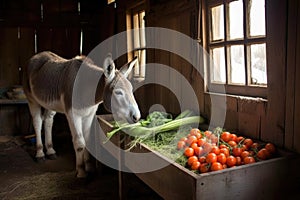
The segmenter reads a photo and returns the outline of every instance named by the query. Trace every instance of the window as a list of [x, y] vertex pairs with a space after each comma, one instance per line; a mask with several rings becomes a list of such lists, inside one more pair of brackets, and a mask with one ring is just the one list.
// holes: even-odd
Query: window
[[133, 51], [129, 52], [128, 53], [128, 60], [130, 61], [135, 57], [137, 56], [139, 61], [137, 66], [135, 67], [133, 72], [133, 76], [135, 80], [140, 81], [144, 80], [145, 76], [146, 54], [146, 50], [145, 27], [145, 11], [142, 6], [138, 6], [131, 9], [127, 12], [127, 30], [133, 30], [128, 36], [128, 47], [129, 49], [133, 49]]
[[208, 32], [205, 36], [207, 45], [206, 47], [214, 63], [209, 66], [207, 79], [210, 92], [221, 92], [220, 88], [225, 85], [226, 92], [229, 94], [252, 96], [266, 97], [267, 90], [266, 47], [265, 4], [265, 0], [208, 0], [205, 11], [207, 28]]

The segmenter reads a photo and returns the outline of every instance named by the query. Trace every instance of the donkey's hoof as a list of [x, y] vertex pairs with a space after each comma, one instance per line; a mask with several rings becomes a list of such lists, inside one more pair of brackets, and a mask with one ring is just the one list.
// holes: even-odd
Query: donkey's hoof
[[45, 161], [45, 157], [36, 157], [36, 162], [39, 163], [44, 163]]
[[51, 160], [56, 160], [57, 159], [57, 155], [54, 153], [55, 154], [51, 154], [47, 155], [47, 158]]

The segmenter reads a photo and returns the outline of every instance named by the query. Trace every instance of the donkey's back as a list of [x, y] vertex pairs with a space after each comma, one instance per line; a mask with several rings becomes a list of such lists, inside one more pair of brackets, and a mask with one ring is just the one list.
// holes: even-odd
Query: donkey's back
[[25, 69], [24, 84], [24, 90], [27, 96], [28, 100], [32, 103], [36, 103], [47, 109], [52, 110], [59, 112], [64, 113], [67, 105], [62, 105], [67, 103], [65, 97], [72, 95], [66, 92], [71, 92], [76, 75], [83, 60], [82, 58], [76, 58], [68, 60], [61, 57], [51, 52], [42, 52], [37, 54], [30, 59], [26, 71]]

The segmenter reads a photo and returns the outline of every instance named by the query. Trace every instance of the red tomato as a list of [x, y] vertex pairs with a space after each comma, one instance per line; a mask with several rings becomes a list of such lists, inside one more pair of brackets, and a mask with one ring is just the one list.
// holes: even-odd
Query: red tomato
[[259, 148], [259, 144], [256, 142], [255, 142], [251, 145], [251, 149], [256, 150]]
[[199, 161], [196, 161], [192, 163], [191, 168], [193, 170], [198, 170], [201, 164]]
[[206, 138], [210, 138], [210, 137], [212, 134], [212, 132], [207, 130], [207, 131], [204, 132], [204, 133], [206, 137]]
[[194, 142], [195, 143], [193, 143], [189, 146], [194, 149], [199, 146], [198, 145], [198, 144]]
[[214, 154], [218, 155], [220, 154], [220, 150], [219, 147], [215, 146], [212, 146], [212, 148], [210, 152], [212, 153], [216, 153]]
[[198, 147], [194, 148], [194, 154], [199, 157], [203, 155], [204, 154], [203, 149], [202, 147]]
[[265, 159], [269, 158], [270, 154], [267, 150], [268, 149], [262, 148], [263, 149], [259, 150], [257, 154], [256, 153], [258, 159], [259, 158], [261, 160], [267, 160]]
[[194, 149], [190, 147], [186, 147], [188, 148], [185, 148], [184, 154], [186, 155], [184, 156], [190, 157], [194, 155]]
[[227, 158], [230, 154], [229, 151], [229, 149], [228, 148], [221, 148], [220, 151], [220, 153], [224, 153]]
[[270, 143], [267, 143], [265, 146], [265, 148], [269, 153], [274, 154], [276, 152], [276, 148], [274, 144]]
[[200, 139], [199, 138], [197, 142], [198, 146], [202, 147], [200, 146], [204, 146], [202, 145], [207, 141], [203, 138]]
[[210, 143], [206, 142], [205, 142], [202, 147], [203, 147], [203, 151], [206, 153], [209, 153], [211, 151], [212, 147], [212, 145]]
[[217, 162], [221, 163], [222, 164], [226, 164], [226, 155], [223, 153], [219, 153], [221, 154], [217, 155]]
[[209, 153], [206, 157], [206, 162], [208, 163], [212, 163], [217, 161], [217, 155], [214, 153]]
[[242, 148], [236, 147], [235, 146], [232, 150], [232, 154], [237, 157], [238, 156], [240, 156], [243, 151]]
[[187, 141], [187, 137], [183, 137], [179, 140], [182, 141], [186, 142]]
[[199, 169], [201, 173], [204, 173], [209, 171], [209, 164], [208, 163], [205, 163], [201, 164]]
[[237, 143], [236, 142], [231, 140], [231, 141], [228, 142], [228, 146], [229, 145], [232, 147], [236, 147], [237, 145]]
[[243, 136], [239, 136], [238, 138], [237, 136], [237, 141], [236, 142], [238, 143], [244, 140], [244, 137]]
[[237, 161], [235, 157], [231, 155], [227, 157], [226, 162], [227, 166], [230, 167], [231, 167], [235, 166]]
[[211, 169], [212, 171], [216, 171], [224, 169], [223, 168], [222, 164], [218, 162], [214, 162], [213, 164], [212, 162]]
[[250, 155], [249, 151], [243, 151], [240, 156], [241, 156], [242, 160], [243, 159], [248, 156], [250, 156]]
[[198, 157], [196, 156], [192, 156], [190, 157], [189, 157], [187, 162], [189, 166], [192, 166], [193, 162], [198, 161]]
[[204, 163], [206, 163], [206, 157], [204, 156], [200, 156], [199, 158], [199, 162]]
[[183, 141], [178, 141], [177, 145], [177, 149], [180, 150], [184, 148], [185, 146], [185, 142]]
[[236, 159], [236, 165], [238, 166], [244, 164], [242, 162], [242, 158], [239, 156], [237, 156]]
[[195, 135], [196, 137], [199, 133], [201, 136], [201, 132], [198, 128], [194, 128], [190, 130], [190, 135]]
[[224, 144], [223, 144], [219, 145], [219, 147], [220, 149], [225, 148], [229, 149], [227, 148], [229, 147]]
[[210, 136], [210, 140], [212, 144], [217, 144], [218, 140], [218, 137], [215, 135], [213, 134]]
[[250, 156], [246, 156], [248, 157], [245, 157], [243, 161], [244, 161], [245, 164], [255, 163], [255, 161], [254, 157]]
[[237, 135], [235, 134], [230, 134], [230, 140], [233, 141], [237, 142]]
[[221, 135], [221, 139], [225, 142], [229, 142], [230, 140], [230, 135], [232, 135], [228, 132], [223, 132]]
[[190, 136], [189, 136], [186, 143], [189, 145], [191, 145], [193, 143], [197, 142], [197, 140], [196, 136], [192, 135]]
[[250, 148], [253, 143], [253, 140], [249, 138], [246, 138], [243, 143], [244, 144], [249, 148]]

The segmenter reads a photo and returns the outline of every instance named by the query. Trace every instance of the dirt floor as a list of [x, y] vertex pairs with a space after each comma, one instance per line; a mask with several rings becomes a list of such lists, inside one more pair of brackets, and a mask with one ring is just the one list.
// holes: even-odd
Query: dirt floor
[[[25, 140], [21, 137], [0, 136], [0, 199], [6, 200], [15, 199], [24, 199], [33, 200], [37, 199], [46, 200], [61, 200], [68, 199], [72, 200], [89, 199], [119, 199], [118, 178], [118, 172], [108, 167], [103, 166], [97, 172], [96, 176], [91, 180], [82, 180], [75, 177], [75, 157], [70, 137], [68, 133], [58, 134], [54, 139], [54, 146], [59, 157], [55, 160], [47, 160], [41, 164], [34, 161], [35, 147], [31, 140]], [[123, 194], [126, 199], [162, 199], [133, 174], [126, 175], [127, 188], [127, 192]]]

